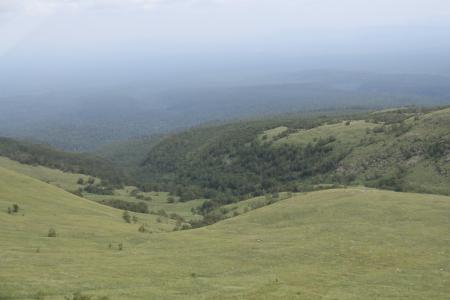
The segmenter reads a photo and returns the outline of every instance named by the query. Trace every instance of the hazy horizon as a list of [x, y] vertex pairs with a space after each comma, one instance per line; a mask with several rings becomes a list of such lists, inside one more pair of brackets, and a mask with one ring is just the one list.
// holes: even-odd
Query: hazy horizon
[[[0, 102], [3, 108], [0, 112], [0, 135], [39, 139], [61, 148], [77, 149], [82, 141], [74, 136], [92, 136], [92, 142], [100, 142], [98, 136], [107, 137], [102, 143], [158, 132], [164, 132], [213, 120], [225, 120], [274, 113], [295, 112], [318, 108], [343, 108], [356, 105], [364, 107], [384, 107], [390, 105], [441, 105], [449, 102], [450, 62], [450, 2], [441, 0], [387, 1], [330, 1], [182, 0], [117, 0], [105, 1], [83, 0], [2, 0], [0, 5]], [[65, 130], [73, 140], [62, 142], [53, 138]], [[319, 70], [321, 75], [310, 75]]]
[[[22, 90], [33, 86], [33, 81], [39, 82], [46, 88], [59, 78], [81, 82], [91, 76], [93, 80], [102, 81], [115, 76], [114, 83], [140, 81], [139, 77], [178, 76], [186, 75], [202, 78], [201, 73], [220, 79], [222, 71], [237, 70], [250, 74], [278, 72], [308, 69], [350, 69], [394, 72], [392, 62], [399, 61], [397, 73], [407, 72], [437, 74], [449, 74], [450, 26], [450, 2], [441, 0], [389, 1], [292, 1], [180, 0], [176, 1], [150, 0], [119, 0], [109, 1], [77, 0], [65, 1], [43, 0], [3, 0], [0, 4], [0, 76], [9, 86], [22, 79]], [[417, 57], [409, 60], [412, 66], [402, 67], [400, 61], [406, 57]], [[428, 62], [428, 66], [421, 66], [417, 58]], [[349, 62], [348, 57], [356, 57], [355, 61]]]

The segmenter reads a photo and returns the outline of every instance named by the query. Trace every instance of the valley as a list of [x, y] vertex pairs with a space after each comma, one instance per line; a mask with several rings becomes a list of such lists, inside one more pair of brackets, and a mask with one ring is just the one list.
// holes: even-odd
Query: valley
[[[442, 238], [449, 235], [450, 197], [401, 193], [362, 188], [354, 188], [305, 193], [204, 228], [186, 231], [170, 232], [172, 223], [159, 223], [151, 216], [138, 215], [140, 222], [146, 222], [151, 232], [138, 232], [138, 225], [123, 222], [120, 211], [90, 202], [28, 177], [1, 169], [0, 206], [3, 212], [9, 204], [18, 203], [19, 214], [1, 215], [1, 299], [58, 299], [78, 293], [101, 299], [257, 299], [266, 298], [289, 299], [313, 299], [334, 298], [345, 299], [406, 297], [410, 299], [446, 299], [448, 293], [450, 240]], [[46, 237], [49, 227], [55, 228], [57, 237]]]
[[[127, 156], [127, 144], [118, 147], [119, 156], [110, 151], [107, 158], [98, 153], [71, 155], [38, 146], [18, 141], [3, 140], [0, 161], [0, 299], [274, 299], [380, 299], [405, 297], [409, 299], [446, 299], [449, 289], [450, 209], [449, 108], [420, 109], [401, 108], [391, 110], [304, 118], [293, 116], [269, 118], [200, 127], [160, 137], [153, 143], [130, 143], [133, 153], [141, 153], [131, 160]], [[100, 165], [102, 171], [91, 169], [90, 161]], [[106, 170], [114, 170], [114, 176], [102, 176]]]

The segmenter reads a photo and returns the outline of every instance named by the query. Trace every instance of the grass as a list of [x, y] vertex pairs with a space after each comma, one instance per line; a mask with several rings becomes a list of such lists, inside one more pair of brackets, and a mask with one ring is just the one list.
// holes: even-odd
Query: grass
[[121, 189], [117, 189], [114, 191], [114, 195], [101, 195], [85, 193], [83, 196], [88, 199], [98, 202], [110, 199], [118, 199], [130, 202], [145, 202], [148, 206], [150, 211], [156, 213], [161, 210], [164, 210], [167, 214], [176, 213], [188, 221], [191, 220], [197, 220], [203, 217], [193, 214], [191, 210], [201, 205], [204, 201], [203, 199], [199, 199], [187, 202], [179, 202], [177, 197], [173, 197], [176, 201], [173, 203], [168, 203], [168, 199], [170, 196], [168, 192], [140, 192], [139, 194], [150, 200], [139, 200], [132, 196], [131, 193], [136, 187], [132, 186], [128, 186]]
[[[91, 295], [107, 296], [111, 299], [448, 299], [450, 291], [450, 197], [392, 192], [358, 188], [320, 191], [299, 195], [204, 228], [186, 231], [168, 232], [172, 225], [154, 222], [154, 216], [144, 216], [155, 234], [142, 234], [137, 231], [138, 224], [125, 224], [121, 218], [121, 212], [75, 196], [55, 187], [5, 169], [0, 169], [0, 290], [4, 293], [3, 298], [32, 299], [40, 292], [47, 299], [61, 299], [78, 291]], [[14, 215], [7, 214], [5, 209], [15, 203], [19, 204], [20, 212]], [[45, 237], [50, 226], [55, 228], [58, 234], [56, 238]], [[116, 248], [120, 241], [125, 246], [121, 252]], [[113, 249], [108, 248], [110, 241], [114, 244]]]
[[279, 126], [281, 127], [278, 127], [264, 131], [262, 135], [261, 133], [258, 137], [259, 140], [262, 141], [272, 141], [278, 137], [276, 136], [278, 136], [288, 130], [288, 127], [283, 126]]
[[[67, 191], [75, 191], [85, 186], [77, 183], [79, 178], [83, 178], [85, 184], [90, 176], [82, 174], [76, 174], [64, 172], [59, 170], [41, 166], [35, 166], [23, 164], [4, 157], [0, 157], [0, 167], [20, 173], [61, 188]], [[183, 202], [168, 203], [169, 192], [151, 192], [147, 193], [139, 193], [147, 197], [151, 197], [152, 201], [145, 201], [148, 205], [150, 211], [157, 212], [164, 209], [168, 214], [175, 213], [181, 216], [187, 220], [199, 220], [201, 216], [192, 214], [191, 209], [197, 207], [202, 204], [204, 200], [200, 199], [183, 203]], [[83, 192], [84, 198], [98, 202], [103, 200], [116, 199], [132, 202], [139, 202], [144, 200], [139, 200], [129, 194], [137, 187], [128, 186], [122, 189], [118, 189], [114, 191], [114, 195], [100, 195]], [[96, 183], [101, 182], [97, 178]]]
[[[36, 166], [24, 164], [17, 162], [5, 157], [0, 157], [0, 167], [14, 171], [40, 180], [54, 185], [62, 188], [67, 191], [75, 191], [79, 188], [84, 186], [77, 184], [78, 179], [81, 178], [86, 182], [90, 176], [85, 175], [81, 174], [67, 173], [59, 170], [37, 165]], [[99, 179], [96, 181], [99, 182]]]
[[354, 144], [359, 142], [366, 134], [366, 129], [371, 129], [378, 126], [377, 124], [367, 122], [363, 120], [349, 122], [349, 126], [344, 122], [333, 124], [329, 124], [306, 130], [300, 130], [276, 141], [276, 144], [288, 143], [289, 144], [300, 144], [305, 145], [316, 141], [321, 138], [327, 138], [333, 135], [340, 143], [349, 144]]

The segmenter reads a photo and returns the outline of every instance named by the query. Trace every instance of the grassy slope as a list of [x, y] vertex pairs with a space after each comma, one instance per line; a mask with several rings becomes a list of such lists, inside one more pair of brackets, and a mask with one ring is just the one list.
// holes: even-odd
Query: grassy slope
[[[34, 166], [20, 163], [0, 156], [0, 167], [17, 172], [56, 186], [68, 191], [75, 191], [85, 186], [77, 184], [78, 178], [83, 178], [86, 183], [90, 176], [79, 174], [69, 173], [54, 169], [42, 166]], [[140, 193], [145, 196], [149, 196], [153, 199], [147, 202], [150, 211], [157, 212], [162, 209], [169, 213], [175, 213], [188, 220], [201, 218], [200, 216], [192, 214], [191, 209], [202, 204], [204, 200], [196, 200], [183, 203], [183, 202], [168, 203], [167, 199], [170, 195], [166, 192], [150, 192], [148, 193]], [[138, 200], [134, 197], [130, 196], [130, 192], [136, 188], [131, 186], [116, 190], [114, 195], [100, 195], [87, 193], [83, 193], [84, 198], [95, 201], [114, 199], [118, 199], [131, 202], [141, 202], [144, 200]], [[96, 179], [97, 184], [101, 179]]]
[[[412, 117], [406, 120], [406, 124], [410, 125], [411, 129], [402, 135], [398, 136], [381, 133], [373, 133], [367, 134], [366, 130], [381, 126], [373, 123], [362, 121], [352, 121], [348, 127], [345, 123], [340, 123], [320, 126], [309, 130], [300, 130], [275, 141], [273, 145], [288, 144], [300, 144], [304, 145], [320, 138], [326, 138], [330, 136], [336, 137], [336, 141], [330, 144], [335, 146], [335, 151], [351, 151], [340, 164], [343, 172], [348, 174], [354, 173], [361, 184], [366, 179], [395, 172], [400, 165], [405, 169], [402, 174], [404, 176], [403, 180], [408, 183], [408, 190], [419, 191], [424, 191], [442, 194], [450, 194], [450, 153], [436, 161], [428, 158], [422, 153], [407, 159], [400, 153], [402, 148], [408, 149], [424, 143], [426, 146], [426, 140], [431, 138], [450, 139], [450, 109], [448, 108], [425, 114], [417, 120]], [[373, 139], [370, 143], [363, 142], [365, 138]], [[380, 114], [380, 111], [373, 114]]]
[[357, 120], [359, 121], [354, 121], [347, 125], [343, 122], [335, 124], [329, 124], [317, 127], [312, 129], [306, 130], [300, 130], [297, 132], [291, 134], [284, 138], [277, 140], [275, 144], [286, 143], [307, 145], [305, 144], [312, 143], [321, 138], [326, 138], [330, 136], [334, 136], [338, 141], [345, 143], [358, 143], [362, 137], [366, 134], [366, 129], [372, 129], [378, 125], [373, 123]]
[[[76, 197], [54, 187], [16, 173], [0, 169], [0, 289], [3, 294], [10, 293], [21, 299], [28, 299], [40, 291], [47, 295], [45, 299], [62, 299], [64, 295], [80, 290], [90, 294], [108, 296], [112, 299], [387, 299], [446, 299], [450, 291], [450, 197], [412, 194], [354, 188], [350, 189], [332, 190], [303, 194], [222, 222], [196, 230], [155, 234], [139, 234], [136, 226], [123, 223], [120, 212]], [[17, 202], [25, 214], [9, 215], [5, 213], [6, 207]], [[108, 242], [124, 242], [124, 250], [108, 249]], [[56, 238], [45, 238], [49, 226], [54, 226], [58, 233]], [[151, 223], [160, 230], [165, 230], [165, 224]]]
[[96, 177], [100, 177], [113, 183], [119, 183], [123, 181], [124, 173], [118, 169], [109, 161], [103, 158], [84, 153], [70, 153], [57, 150], [45, 145], [35, 144], [29, 142], [0, 137], [0, 156], [8, 158], [25, 164], [34, 165], [39, 165], [54, 169], [58, 169], [65, 172], [88, 174]]
[[[52, 169], [47, 167], [35, 165], [37, 166], [34, 166], [20, 163], [16, 161], [11, 160], [5, 157], [0, 157], [0, 167], [20, 173], [40, 180], [62, 188], [67, 191], [75, 191], [79, 188], [84, 186], [77, 184], [78, 179], [81, 178], [86, 182], [90, 176], [82, 174], [69, 173], [61, 171], [57, 169]], [[99, 179], [96, 181], [99, 182]]]
[[150, 212], [158, 212], [159, 210], [163, 210], [169, 214], [171, 213], [175, 213], [181, 216], [186, 220], [198, 219], [202, 217], [198, 215], [193, 215], [191, 209], [197, 207], [203, 203], [205, 199], [199, 199], [186, 202], [180, 202], [168, 203], [169, 193], [167, 192], [140, 192], [140, 194], [146, 197], [152, 197], [149, 201], [137, 199], [129, 194], [137, 187], [128, 186], [121, 189], [117, 189], [114, 191], [114, 195], [101, 195], [85, 193], [83, 196], [88, 199], [98, 202], [103, 201], [101, 200], [117, 199], [129, 202], [145, 202], [148, 206]]

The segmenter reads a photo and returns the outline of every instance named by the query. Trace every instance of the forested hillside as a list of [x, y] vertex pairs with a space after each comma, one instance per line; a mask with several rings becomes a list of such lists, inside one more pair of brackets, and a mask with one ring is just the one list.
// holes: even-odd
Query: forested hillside
[[151, 149], [138, 174], [144, 190], [167, 190], [181, 197], [182, 201], [200, 198], [214, 199], [215, 205], [225, 204], [260, 195], [282, 191], [307, 191], [320, 184], [343, 185], [364, 185], [400, 191], [411, 191], [450, 194], [450, 108], [433, 109], [405, 108], [338, 116], [318, 116], [311, 118], [291, 117], [267, 119], [194, 129], [167, 137]]
[[447, 103], [450, 95], [450, 80], [448, 76], [430, 75], [392, 74], [335, 70], [318, 70], [302, 71], [292, 66], [288, 66], [292, 71], [281, 73], [272, 71], [263, 78], [254, 74], [234, 83], [240, 71], [236, 71], [226, 75], [221, 72], [217, 84], [203, 83], [201, 78], [176, 78], [171, 76], [166, 83], [126, 85], [120, 82], [108, 88], [92, 87], [65, 89], [58, 91], [9, 96], [0, 96], [0, 136], [31, 139], [45, 142], [58, 149], [81, 152], [98, 150], [118, 141], [133, 139], [148, 135], [163, 134], [200, 125], [206, 122], [227, 121], [246, 118], [265, 117], [270, 115], [297, 112], [309, 113], [316, 110], [336, 109], [343, 110], [354, 107], [370, 109], [408, 105], [441, 105]]

